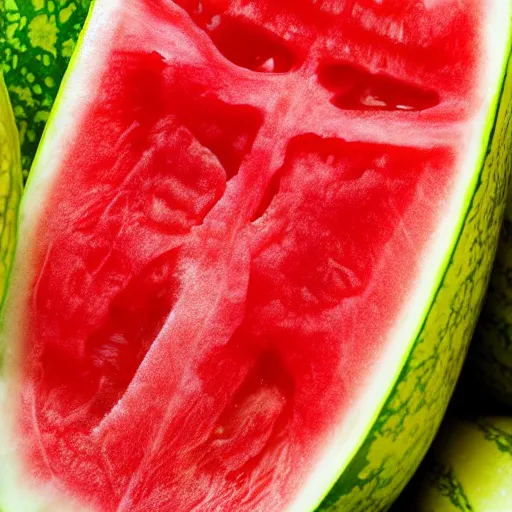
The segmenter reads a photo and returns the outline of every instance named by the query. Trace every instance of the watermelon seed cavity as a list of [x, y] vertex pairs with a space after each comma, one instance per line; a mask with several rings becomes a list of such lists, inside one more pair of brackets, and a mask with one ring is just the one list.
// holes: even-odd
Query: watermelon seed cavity
[[328, 63], [320, 66], [318, 72], [319, 81], [322, 85], [335, 94], [331, 101], [336, 106], [341, 109], [352, 110], [398, 110], [417, 111], [431, 108], [439, 104], [440, 100], [439, 95], [434, 91], [425, 89], [382, 74], [375, 74], [347, 63]]

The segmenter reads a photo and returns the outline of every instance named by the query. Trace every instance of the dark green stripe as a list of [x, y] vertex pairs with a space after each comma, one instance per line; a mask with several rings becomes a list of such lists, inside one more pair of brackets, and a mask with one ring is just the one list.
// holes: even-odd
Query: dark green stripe
[[475, 512], [468, 499], [462, 485], [457, 478], [452, 468], [448, 468], [437, 462], [435, 462], [429, 474], [428, 483], [435, 488], [445, 497], [449, 499], [456, 509], [462, 512]]
[[489, 441], [494, 442], [497, 447], [501, 452], [510, 454], [512, 457], [512, 434], [501, 429], [491, 422], [491, 420], [479, 419], [476, 423], [479, 429], [483, 432], [485, 439]]

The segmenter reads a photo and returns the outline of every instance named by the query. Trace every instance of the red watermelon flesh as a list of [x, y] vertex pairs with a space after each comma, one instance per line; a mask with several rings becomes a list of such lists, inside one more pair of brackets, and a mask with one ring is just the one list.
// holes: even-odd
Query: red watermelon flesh
[[[479, 106], [476, 85], [483, 26], [482, 1], [445, 1], [181, 0], [125, 0], [104, 28], [116, 34], [97, 83], [88, 84], [81, 115], [69, 126], [71, 143], [61, 150], [54, 181], [37, 228], [36, 271], [27, 308], [19, 420], [27, 464], [35, 478], [52, 483], [104, 511], [278, 511], [292, 503], [348, 415], [366, 404], [360, 402], [430, 253], [433, 235], [443, 216], [446, 199], [454, 193], [470, 122]], [[98, 35], [84, 44], [102, 44]]]

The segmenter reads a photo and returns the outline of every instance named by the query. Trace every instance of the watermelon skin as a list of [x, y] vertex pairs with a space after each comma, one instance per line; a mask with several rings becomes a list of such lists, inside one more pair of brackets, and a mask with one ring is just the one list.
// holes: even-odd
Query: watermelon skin
[[[16, 246], [16, 233], [18, 222], [18, 211], [22, 190], [22, 179], [20, 163], [19, 147], [15, 123], [9, 98], [5, 84], [0, 72], [0, 308], [3, 304]], [[2, 372], [4, 346], [0, 343], [0, 376]]]
[[361, 447], [330, 493], [317, 510], [370, 511], [385, 510], [397, 495], [421, 459], [437, 429], [462, 363], [487, 282], [502, 216], [508, 177], [504, 167], [505, 155], [504, 149], [510, 142], [512, 134], [509, 127], [511, 83], [507, 79], [498, 118], [489, 120], [489, 126], [494, 125], [494, 137], [488, 151], [485, 165], [467, 201], [469, 208], [457, 245], [433, 305], [427, 317], [423, 328], [385, 405]]
[[0, 54], [2, 58], [1, 66], [10, 95], [18, 127], [21, 147], [21, 159], [24, 179], [26, 179], [62, 78], [71, 56], [77, 39], [89, 9], [90, 0], [0, 0], [0, 27], [3, 32], [0, 36]]
[[411, 495], [410, 503], [404, 503], [404, 507], [413, 512], [484, 512], [492, 510], [494, 512], [506, 512], [510, 510], [512, 482], [512, 419], [505, 417], [486, 417], [473, 420], [450, 419], [442, 427], [440, 434], [426, 460], [418, 479], [415, 496]]
[[484, 299], [495, 255], [504, 213], [512, 160], [509, 150], [512, 144], [512, 60], [510, 60], [501, 96], [499, 110], [494, 125], [492, 138], [458, 241], [431, 309], [399, 377], [377, 420], [351, 463], [317, 510], [335, 510], [351, 512], [365, 511], [376, 512], [387, 509], [398, 497], [425, 455], [436, 434], [457, 381]]

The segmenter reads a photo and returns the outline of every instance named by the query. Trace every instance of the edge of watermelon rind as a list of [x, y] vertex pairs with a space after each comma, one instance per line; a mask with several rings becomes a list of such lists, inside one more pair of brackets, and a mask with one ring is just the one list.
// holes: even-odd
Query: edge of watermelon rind
[[[500, 73], [497, 79], [482, 129], [481, 146], [475, 165], [472, 179], [466, 190], [458, 224], [454, 230], [452, 246], [447, 251], [436, 277], [437, 284], [426, 302], [424, 314], [415, 331], [411, 336], [411, 341], [407, 349], [403, 351], [403, 356], [400, 361], [399, 370], [391, 383], [380, 404], [375, 408], [375, 412], [367, 430], [361, 434], [359, 443], [353, 450], [349, 457], [345, 457], [345, 463], [341, 470], [330, 483], [325, 492], [319, 500], [307, 510], [319, 510], [325, 500], [342, 477], [353, 459], [358, 455], [368, 437], [375, 429], [379, 419], [394, 392], [402, 380], [403, 369], [408, 362], [426, 324], [430, 313], [435, 306], [435, 301], [444, 283], [460, 241], [465, 226], [472, 209], [473, 202], [490, 149], [493, 142], [498, 114], [502, 101], [507, 75], [512, 72], [512, 3], [509, 2], [507, 8], [508, 12], [507, 21], [507, 39], [503, 47]], [[289, 512], [297, 512], [302, 509], [293, 507]]]
[[[18, 194], [19, 196], [14, 206], [13, 212], [15, 225], [14, 230], [14, 237], [12, 251], [10, 259], [6, 264], [5, 282], [1, 283], [0, 296], [0, 321], [10, 282], [13, 265], [14, 257], [17, 245], [17, 228], [19, 221], [19, 217], [23, 187], [23, 183], [21, 167], [21, 158], [18, 131], [12, 106], [10, 102], [9, 95], [2, 71], [0, 69], [0, 107], [4, 111], [2, 116], [3, 121], [7, 122], [9, 126], [5, 126], [8, 132], [8, 136], [11, 140], [13, 151], [13, 165], [19, 172], [10, 172], [11, 180], [11, 194]], [[1, 380], [3, 369], [3, 354], [6, 348], [0, 341], [0, 378]], [[12, 205], [6, 204], [6, 212]]]
[[[28, 177], [25, 183], [25, 190], [29, 190], [31, 184], [35, 179], [35, 171], [38, 167], [38, 163], [41, 153], [41, 149], [44, 145], [45, 140], [52, 125], [54, 120], [58, 115], [60, 99], [62, 95], [62, 91], [66, 88], [70, 76], [75, 64], [79, 57], [79, 53], [93, 16], [93, 12], [96, 5], [96, 0], [91, 0], [89, 10], [77, 40], [69, 62], [63, 77], [56, 97], [41, 137], [38, 148], [33, 160]], [[25, 203], [26, 193], [21, 200], [21, 206]]]
[[[0, 512], [41, 512], [51, 510], [62, 512], [92, 512], [89, 506], [76, 502], [72, 497], [66, 496], [56, 497], [54, 491], [38, 487], [33, 487], [31, 483], [19, 481], [21, 467], [15, 456], [9, 452], [16, 449], [10, 445], [10, 424], [9, 415], [10, 405], [0, 393], [0, 412], [2, 416], [6, 413], [7, 421], [0, 422]], [[79, 55], [77, 50], [81, 47], [93, 15], [93, 10], [97, 0], [91, 0], [89, 11], [79, 36], [67, 69], [63, 77], [58, 93], [41, 137], [37, 152], [32, 162], [31, 171], [36, 169], [43, 144], [48, 133], [51, 129], [52, 121], [57, 117], [59, 108], [59, 100], [65, 87], [69, 80], [70, 72]], [[6, 306], [9, 299], [12, 273], [14, 269], [18, 251], [19, 232], [16, 241], [16, 252], [9, 273], [9, 281], [6, 287], [7, 292], [3, 298], [0, 310], [0, 346], [4, 343], [9, 341], [5, 333], [7, 310]], [[27, 193], [23, 193], [17, 207], [16, 221], [18, 226], [22, 223], [24, 205], [29, 199]], [[24, 187], [25, 192], [34, 188], [38, 173], [30, 172]], [[5, 387], [5, 375], [3, 370], [0, 374], [0, 387]], [[3, 348], [9, 357], [13, 355], [8, 353], [13, 349], [8, 345]], [[17, 488], [17, 486], [21, 484], [23, 488]], [[12, 493], [17, 494], [14, 498]], [[17, 137], [17, 126], [15, 132]]]
[[[23, 183], [21, 168], [21, 156], [19, 146], [19, 138], [14, 113], [10, 103], [8, 90], [3, 77], [3, 74], [0, 70], [0, 95], [5, 99], [7, 114], [9, 118], [10, 129], [9, 131], [11, 135], [14, 149], [13, 151], [15, 160], [14, 164], [20, 172], [15, 174], [18, 176], [16, 183], [12, 183], [12, 187], [16, 187], [21, 197], [17, 202], [14, 209], [15, 211], [16, 226], [17, 228], [19, 214], [21, 206]], [[3, 288], [0, 292], [0, 311], [2, 311], [6, 299], [7, 293], [5, 293], [9, 286], [13, 265], [12, 267], [12, 260], [8, 267]], [[14, 239], [13, 256], [15, 252], [17, 243], [17, 235]], [[11, 173], [11, 174], [12, 179], [17, 177]], [[0, 376], [1, 374], [1, 364], [0, 366]]]

